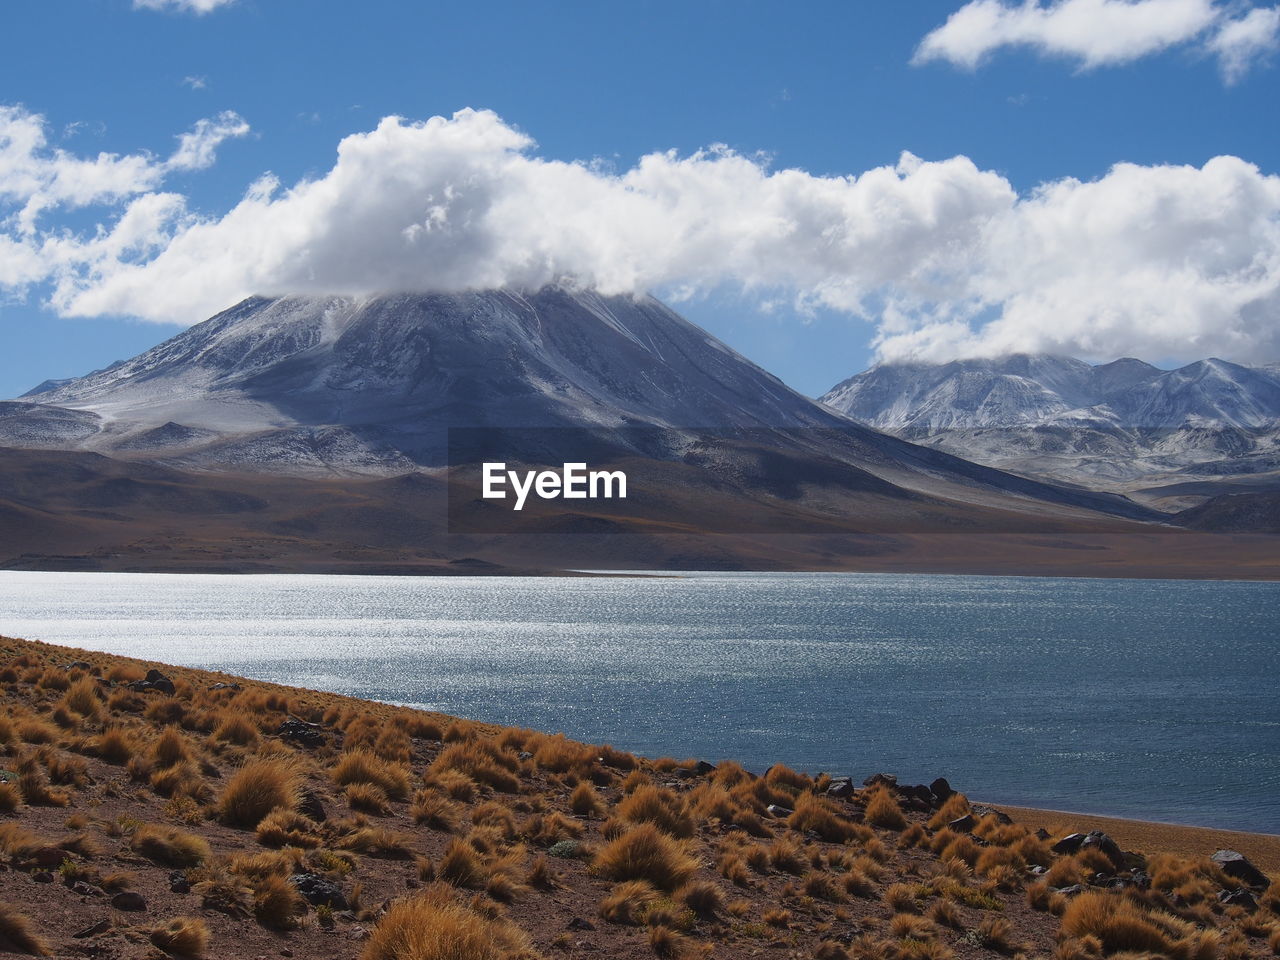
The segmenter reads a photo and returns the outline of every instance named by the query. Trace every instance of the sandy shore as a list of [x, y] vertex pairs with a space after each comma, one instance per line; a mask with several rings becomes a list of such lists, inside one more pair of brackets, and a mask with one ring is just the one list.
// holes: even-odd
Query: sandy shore
[[1166, 852], [1186, 856], [1206, 856], [1222, 848], [1234, 849], [1244, 854], [1262, 870], [1272, 873], [1280, 871], [1280, 835], [1240, 832], [1187, 825], [1171, 824], [1005, 805], [992, 804], [1018, 822], [1036, 828], [1042, 827], [1051, 832], [1101, 830], [1113, 837], [1122, 848], [1140, 850], [1146, 853]]

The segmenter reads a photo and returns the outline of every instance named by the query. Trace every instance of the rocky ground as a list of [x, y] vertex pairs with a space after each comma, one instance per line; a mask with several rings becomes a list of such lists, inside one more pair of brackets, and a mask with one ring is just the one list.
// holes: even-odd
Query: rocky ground
[[0, 953], [62, 957], [357, 958], [361, 960], [511, 960], [530, 957], [915, 958], [1245, 958], [1280, 954], [1280, 888], [1242, 856], [1208, 850], [1145, 855], [1123, 849], [1104, 832], [1074, 832], [1067, 814], [1053, 830], [1034, 829], [952, 791], [943, 779], [928, 786], [899, 785], [890, 777], [814, 779], [779, 765], [757, 777], [730, 763], [642, 759], [610, 748], [326, 694], [20, 640], [0, 639]]

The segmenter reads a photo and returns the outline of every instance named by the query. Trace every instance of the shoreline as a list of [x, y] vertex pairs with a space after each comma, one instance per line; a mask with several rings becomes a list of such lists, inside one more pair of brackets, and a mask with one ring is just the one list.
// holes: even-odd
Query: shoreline
[[[1264, 869], [1280, 873], [1280, 834], [1238, 830], [1197, 824], [1179, 823], [1004, 803], [997, 799], [975, 797], [974, 801], [1005, 811], [1018, 822], [1034, 827], [1084, 832], [1100, 828], [1114, 837], [1120, 845], [1150, 852], [1166, 852], [1189, 856], [1208, 855], [1213, 844], [1239, 850]], [[293, 686], [259, 678], [151, 660], [47, 641], [16, 638], [0, 633], [0, 646], [7, 641], [34, 645], [71, 653], [88, 654], [181, 672], [220, 681], [242, 681], [285, 692], [295, 692], [377, 707], [386, 710], [418, 709], [394, 702], [362, 698], [326, 690]], [[447, 720], [457, 720], [485, 730], [500, 730], [502, 725], [434, 711], [424, 711]], [[641, 757], [651, 763], [660, 758]], [[951, 773], [959, 779], [964, 771]]]
[[528, 568], [462, 564], [446, 568], [425, 565], [417, 567], [366, 565], [302, 567], [287, 570], [268, 566], [181, 565], [122, 568], [76, 565], [35, 567], [0, 563], [0, 574], [93, 574], [163, 576], [179, 575], [224, 576], [230, 579], [255, 576], [374, 577], [416, 579], [471, 577], [490, 579], [678, 579], [701, 576], [748, 575], [791, 576], [910, 576], [1028, 580], [1088, 580], [1101, 581], [1234, 583], [1239, 584], [1280, 583], [1280, 573], [1216, 576], [1168, 571], [1168, 575], [1129, 575], [1095, 570], [1076, 572], [1054, 569], [1026, 572], [1010, 572], [986, 569], [963, 570], [945, 569], [871, 569], [862, 567], [797, 569], [752, 568], [690, 569], [655, 568], [649, 571], [632, 568]]
[[1174, 823], [1011, 805], [990, 800], [989, 805], [1006, 813], [1019, 823], [1053, 832], [1055, 827], [1063, 827], [1082, 832], [1102, 830], [1114, 838], [1124, 849], [1138, 849], [1146, 853], [1173, 853], [1186, 856], [1207, 855], [1217, 849], [1236, 849], [1265, 871], [1280, 872], [1280, 834], [1243, 831], [1189, 824]]

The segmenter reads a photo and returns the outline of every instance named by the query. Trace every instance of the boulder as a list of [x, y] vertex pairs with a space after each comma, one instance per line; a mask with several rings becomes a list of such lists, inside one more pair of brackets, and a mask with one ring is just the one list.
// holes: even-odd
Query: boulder
[[280, 725], [276, 732], [282, 739], [289, 740], [306, 748], [314, 748], [322, 746], [326, 743], [326, 738], [317, 726], [293, 717], [288, 717]]
[[892, 774], [880, 773], [875, 773], [863, 781], [863, 787], [872, 787], [878, 785], [883, 785], [891, 789], [897, 787], [897, 776]]
[[1052, 845], [1051, 850], [1056, 853], [1067, 855], [1075, 854], [1080, 848], [1087, 835], [1079, 832], [1067, 835]]
[[105, 933], [111, 929], [111, 922], [109, 918], [105, 918], [90, 926], [80, 930], [72, 935], [74, 939], [83, 939], [99, 935]]
[[1242, 889], [1231, 891], [1221, 891], [1218, 895], [1219, 902], [1225, 906], [1239, 906], [1251, 911], [1256, 910], [1258, 905], [1256, 899], [1250, 891]]
[[26, 859], [27, 863], [40, 867], [58, 867], [68, 858], [68, 853], [60, 847], [48, 845], [37, 848], [31, 852]]
[[1104, 854], [1117, 870], [1126, 868], [1127, 864], [1124, 854], [1114, 840], [1103, 831], [1091, 831], [1086, 836], [1081, 845], [1081, 849], [1096, 849]]
[[715, 772], [716, 768], [713, 764], [703, 760], [698, 760], [694, 768], [694, 772], [700, 776], [706, 776]]
[[931, 790], [928, 786], [921, 784], [916, 785], [902, 786], [898, 788], [900, 794], [908, 798], [912, 798], [917, 799], [931, 807], [934, 801], [934, 796]]
[[972, 831], [977, 822], [971, 813], [965, 815], [950, 822], [947, 826], [954, 831], [966, 833]]
[[999, 824], [1006, 825], [1010, 824], [1013, 822], [1011, 817], [996, 808], [986, 805], [976, 804], [971, 806], [971, 810], [975, 816], [979, 819], [989, 816], [994, 816]]
[[304, 900], [314, 906], [324, 905], [336, 910], [348, 910], [348, 902], [340, 888], [335, 884], [325, 878], [313, 873], [292, 874], [288, 882], [295, 887]]
[[929, 786], [931, 793], [936, 797], [939, 802], [944, 802], [952, 796], [955, 792], [952, 788], [947, 779], [940, 777], [932, 782]]
[[784, 819], [790, 817], [794, 812], [794, 810], [780, 805], [772, 804], [767, 806], [767, 812], [772, 816], [779, 819]]
[[110, 903], [113, 908], [124, 911], [145, 911], [148, 903], [142, 895], [134, 891], [121, 891], [112, 897]]
[[847, 777], [832, 778], [826, 792], [830, 796], [837, 799], [847, 799], [854, 795], [855, 789], [851, 778]]
[[172, 680], [156, 669], [150, 669], [144, 679], [130, 682], [126, 685], [130, 688], [138, 692], [156, 691], [171, 696], [176, 693], [176, 688]]
[[1266, 887], [1269, 883], [1268, 877], [1248, 860], [1244, 855], [1234, 850], [1222, 849], [1214, 853], [1210, 859], [1217, 865], [1229, 876], [1242, 881], [1252, 887]]

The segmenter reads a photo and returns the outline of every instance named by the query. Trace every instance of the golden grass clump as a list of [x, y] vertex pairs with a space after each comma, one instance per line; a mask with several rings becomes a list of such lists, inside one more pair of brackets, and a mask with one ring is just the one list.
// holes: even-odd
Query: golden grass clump
[[429, 740], [438, 742], [442, 740], [443, 734], [443, 729], [439, 722], [420, 713], [406, 711], [397, 717], [396, 722], [411, 738]]
[[561, 733], [554, 736], [541, 736], [527, 744], [525, 748], [534, 754], [533, 760], [543, 769], [553, 773], [564, 773], [575, 770], [583, 770], [590, 767], [597, 755], [593, 749], [580, 743], [569, 740]]
[[389, 799], [386, 793], [380, 786], [370, 783], [355, 782], [350, 784], [346, 787], [345, 794], [349, 807], [353, 810], [382, 815], [389, 812]]
[[557, 811], [535, 814], [524, 820], [518, 828], [519, 835], [538, 846], [549, 847], [562, 840], [576, 839], [581, 836], [583, 828], [578, 822], [567, 817]]
[[619, 883], [600, 902], [598, 912], [608, 922], [623, 925], [639, 925], [643, 923], [646, 914], [651, 906], [659, 901], [661, 895], [649, 882], [641, 880]]
[[93, 743], [93, 752], [104, 761], [114, 764], [124, 764], [139, 751], [139, 745], [135, 736], [127, 729], [118, 725], [106, 727]]
[[669, 789], [647, 784], [639, 787], [622, 800], [616, 811], [619, 818], [629, 823], [650, 823], [675, 837], [684, 838], [692, 836], [694, 828], [693, 821], [684, 810], [680, 799]]
[[50, 786], [47, 774], [43, 768], [34, 765], [20, 772], [18, 787], [25, 803], [35, 806], [47, 806], [66, 807], [70, 802], [70, 796], [64, 791], [55, 790]]
[[171, 827], [160, 825], [144, 824], [135, 830], [129, 842], [131, 849], [154, 862], [165, 866], [183, 868], [197, 866], [212, 856], [210, 845], [200, 836]]
[[309, 849], [320, 847], [323, 838], [319, 835], [319, 825], [300, 812], [281, 808], [267, 814], [257, 825], [255, 834], [260, 844], [270, 847], [283, 847], [288, 846]]
[[878, 786], [867, 800], [865, 811], [865, 821], [869, 824], [891, 830], [903, 830], [908, 824], [897, 800], [888, 789], [883, 786]]
[[642, 823], [608, 843], [597, 853], [593, 863], [594, 872], [613, 881], [646, 880], [661, 890], [672, 891], [682, 886], [690, 880], [699, 865], [688, 854], [682, 844], [650, 823]]
[[30, 920], [20, 911], [8, 903], [0, 901], [0, 951], [10, 952], [34, 956], [50, 956], [50, 948], [46, 941], [36, 933]]
[[797, 792], [810, 790], [813, 785], [812, 779], [806, 775], [793, 770], [781, 764], [775, 764], [765, 774], [763, 781], [770, 786], [788, 788]]
[[678, 932], [663, 924], [657, 924], [650, 928], [648, 938], [650, 946], [656, 956], [663, 959], [678, 957], [682, 952], [685, 938]]
[[213, 729], [211, 736], [214, 741], [245, 747], [256, 745], [261, 737], [256, 723], [241, 709], [230, 709], [222, 712], [216, 725]]
[[95, 680], [89, 677], [83, 677], [69, 686], [61, 702], [64, 707], [84, 718], [97, 721], [101, 713], [102, 703], [98, 691], [98, 686]]
[[970, 812], [970, 805], [966, 797], [959, 793], [953, 793], [933, 815], [927, 823], [928, 829], [936, 831], [942, 829], [952, 822], [963, 817]]
[[186, 739], [175, 726], [167, 726], [152, 745], [150, 752], [150, 758], [153, 765], [162, 768], [171, 767], [181, 763], [189, 763], [192, 758], [191, 748]]
[[482, 888], [488, 879], [488, 875], [483, 858], [471, 844], [459, 838], [453, 838], [445, 849], [436, 867], [436, 874], [439, 879], [454, 886], [476, 889]]
[[955, 860], [960, 860], [971, 867], [975, 865], [979, 857], [984, 851], [969, 835], [960, 834], [953, 839], [940, 851], [939, 856], [942, 861]]
[[456, 770], [442, 770], [429, 773], [424, 778], [424, 783], [427, 787], [438, 791], [454, 800], [462, 802], [470, 802], [475, 799], [477, 787], [475, 781], [465, 774]]
[[1075, 938], [1093, 937], [1097, 939], [1108, 954], [1124, 951], [1170, 954], [1174, 949], [1174, 942], [1169, 935], [1167, 928], [1154, 922], [1152, 915], [1143, 910], [1127, 898], [1088, 890], [1071, 899], [1062, 915], [1062, 931]]
[[[464, 774], [476, 783], [488, 786], [500, 792], [515, 793], [519, 788], [519, 780], [515, 773], [519, 766], [516, 754], [503, 750], [490, 741], [475, 739], [456, 739], [443, 749], [430, 766], [428, 776], [438, 775], [448, 771], [455, 771]], [[445, 732], [445, 740], [449, 742], [449, 731]]]
[[16, 726], [16, 731], [20, 739], [29, 744], [50, 744], [55, 742], [60, 735], [58, 728], [44, 720], [32, 717], [20, 721]]
[[306, 913], [307, 905], [294, 885], [281, 875], [272, 874], [254, 884], [254, 893], [253, 910], [255, 918], [264, 926], [279, 929], [286, 929], [295, 926], [299, 916]]
[[165, 952], [178, 957], [202, 957], [207, 949], [210, 937], [208, 927], [202, 919], [189, 917], [174, 918], [151, 930], [150, 937], [152, 944]]
[[527, 936], [510, 922], [485, 915], [456, 902], [448, 886], [436, 885], [411, 898], [395, 902], [378, 923], [360, 954], [360, 960], [508, 960], [529, 955], [531, 948]]
[[344, 754], [332, 771], [332, 777], [335, 783], [342, 786], [357, 784], [372, 784], [382, 789], [388, 797], [403, 801], [408, 796], [411, 780], [410, 772], [401, 764], [383, 759], [371, 751], [363, 748], [358, 748]]
[[788, 826], [803, 833], [811, 831], [817, 834], [825, 841], [836, 843], [844, 843], [855, 835], [854, 825], [839, 813], [831, 803], [822, 797], [806, 793], [797, 798], [794, 811], [788, 819]]
[[577, 785], [570, 796], [570, 809], [574, 814], [589, 818], [602, 816], [606, 808], [598, 793], [589, 782], [583, 781]]
[[434, 790], [425, 789], [417, 792], [410, 807], [409, 812], [415, 823], [426, 826], [434, 830], [451, 833], [456, 827], [459, 815], [458, 807], [445, 796]]
[[691, 881], [676, 891], [673, 898], [676, 902], [682, 904], [702, 919], [713, 919], [724, 909], [724, 897], [719, 887], [714, 883], [707, 881]]
[[297, 764], [288, 757], [265, 757], [248, 761], [229, 780], [218, 803], [218, 815], [227, 825], [244, 829], [255, 829], [268, 814], [280, 809], [295, 810], [299, 802], [300, 780]]

